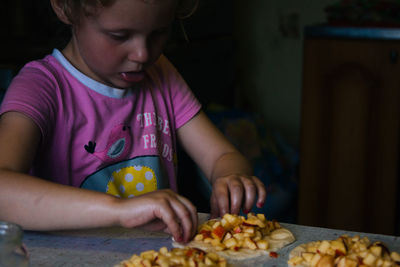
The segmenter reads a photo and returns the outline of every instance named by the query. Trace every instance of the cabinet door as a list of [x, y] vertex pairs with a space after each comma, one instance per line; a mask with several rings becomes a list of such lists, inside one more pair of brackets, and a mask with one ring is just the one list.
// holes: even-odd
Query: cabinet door
[[398, 202], [399, 184], [398, 165], [399, 161], [400, 69], [397, 57], [400, 52], [400, 43], [392, 41], [306, 39], [304, 49], [304, 68], [302, 105], [300, 175], [298, 217], [300, 224], [313, 225], [325, 227], [390, 234], [398, 233], [400, 207]]

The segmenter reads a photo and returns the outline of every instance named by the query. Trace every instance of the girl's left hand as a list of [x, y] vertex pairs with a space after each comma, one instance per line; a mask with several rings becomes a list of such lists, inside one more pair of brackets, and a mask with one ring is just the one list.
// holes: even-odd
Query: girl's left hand
[[239, 214], [241, 207], [244, 213], [248, 213], [256, 202], [257, 207], [260, 208], [264, 205], [266, 197], [266, 190], [264, 185], [256, 176], [240, 175], [227, 175], [229, 176], [220, 177], [214, 180], [212, 193], [210, 202], [211, 206], [211, 217], [213, 218], [224, 215], [226, 213]]

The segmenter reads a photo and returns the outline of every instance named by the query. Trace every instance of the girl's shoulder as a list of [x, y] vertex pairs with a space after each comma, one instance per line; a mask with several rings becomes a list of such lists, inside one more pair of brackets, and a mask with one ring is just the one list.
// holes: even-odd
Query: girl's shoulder
[[51, 79], [56, 78], [62, 74], [64, 70], [61, 64], [55, 59], [53, 55], [48, 55], [43, 58], [29, 62], [25, 65], [23, 67], [20, 71], [17, 76], [28, 76], [35, 80], [39, 78], [42, 79], [47, 79], [45, 78]]

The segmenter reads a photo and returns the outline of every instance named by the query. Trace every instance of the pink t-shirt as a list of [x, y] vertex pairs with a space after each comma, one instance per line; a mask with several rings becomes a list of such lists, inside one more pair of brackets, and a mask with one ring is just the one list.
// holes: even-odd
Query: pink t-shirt
[[32, 118], [41, 131], [42, 139], [39, 151], [31, 170], [32, 174], [58, 183], [100, 191], [122, 197], [131, 197], [162, 188], [177, 190], [176, 177], [176, 130], [187, 122], [199, 112], [201, 106], [182, 78], [168, 60], [163, 56], [148, 70], [146, 80], [139, 86], [126, 90], [109, 87], [90, 78], [79, 71], [70, 64], [60, 51], [54, 50], [52, 55], [48, 55], [43, 59], [28, 63], [12, 81], [0, 109], [1, 114], [8, 111], [18, 111]]

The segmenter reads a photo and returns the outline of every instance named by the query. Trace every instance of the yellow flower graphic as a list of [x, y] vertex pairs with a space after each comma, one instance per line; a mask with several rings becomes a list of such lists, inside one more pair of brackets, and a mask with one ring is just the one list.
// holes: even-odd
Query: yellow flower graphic
[[140, 195], [149, 192], [157, 190], [157, 180], [155, 174], [153, 170], [147, 167], [143, 166], [133, 166], [120, 169], [112, 173], [112, 177], [109, 181], [107, 185], [107, 193], [115, 196], [124, 198], [128, 198]]

